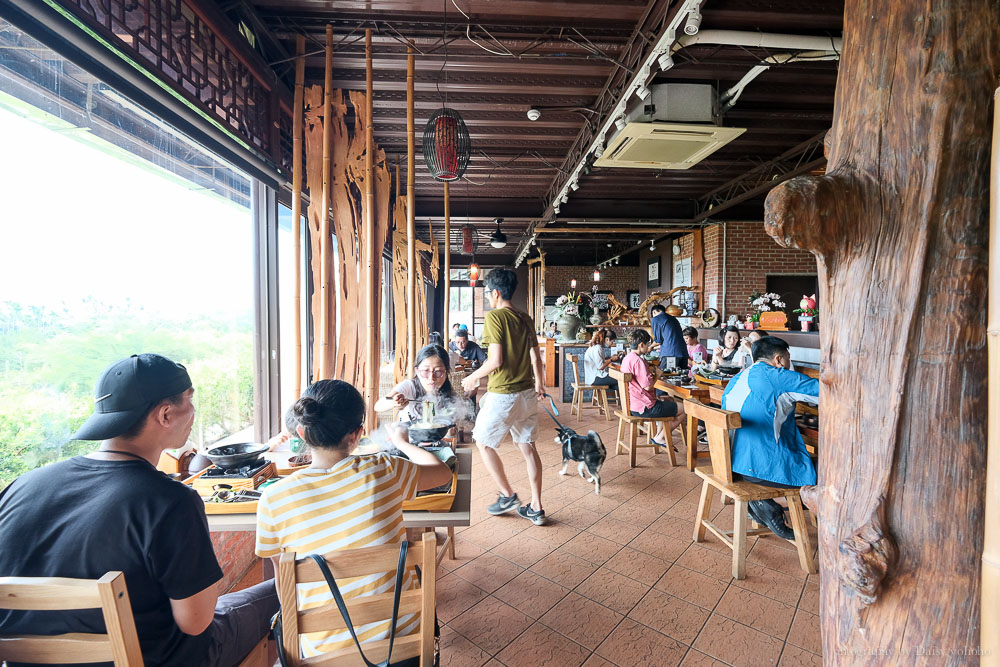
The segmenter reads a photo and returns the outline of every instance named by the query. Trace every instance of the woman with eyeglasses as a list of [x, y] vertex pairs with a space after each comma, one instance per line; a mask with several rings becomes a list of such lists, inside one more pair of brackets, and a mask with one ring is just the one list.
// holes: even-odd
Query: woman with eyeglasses
[[427, 345], [417, 353], [415, 367], [415, 377], [403, 381], [394, 387], [389, 396], [381, 398], [376, 402], [375, 410], [379, 412], [390, 410], [394, 407], [399, 408], [399, 421], [420, 422], [423, 417], [423, 402], [428, 401], [435, 403], [436, 413], [458, 398], [449, 380], [450, 365], [447, 350], [437, 345]]

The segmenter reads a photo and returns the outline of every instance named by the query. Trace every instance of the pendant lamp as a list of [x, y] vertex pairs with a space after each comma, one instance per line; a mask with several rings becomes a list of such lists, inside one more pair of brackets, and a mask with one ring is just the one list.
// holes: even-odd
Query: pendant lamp
[[450, 182], [461, 178], [467, 168], [471, 152], [471, 141], [467, 127], [458, 112], [448, 108], [441, 108], [431, 116], [424, 129], [422, 149], [426, 165], [434, 180]]
[[474, 261], [469, 268], [469, 283], [470, 287], [474, 287], [479, 278], [479, 267]]

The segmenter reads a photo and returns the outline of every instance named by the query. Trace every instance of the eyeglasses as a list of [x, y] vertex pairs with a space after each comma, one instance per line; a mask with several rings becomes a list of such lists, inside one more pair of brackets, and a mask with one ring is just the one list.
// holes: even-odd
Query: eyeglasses
[[434, 378], [439, 378], [447, 376], [447, 371], [442, 369], [435, 370], [423, 369], [417, 369], [417, 374], [425, 378], [433, 377]]

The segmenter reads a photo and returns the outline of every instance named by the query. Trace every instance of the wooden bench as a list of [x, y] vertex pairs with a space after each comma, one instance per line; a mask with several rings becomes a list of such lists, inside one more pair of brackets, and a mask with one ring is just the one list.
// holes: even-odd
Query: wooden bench
[[[712, 466], [697, 467], [694, 471], [703, 481], [692, 540], [699, 543], [704, 539], [706, 528], [726, 544], [733, 551], [732, 576], [737, 579], [744, 579], [747, 548], [747, 536], [770, 533], [767, 528], [748, 530], [748, 502], [784, 497], [787, 501], [795, 538], [794, 542], [802, 569], [811, 575], [817, 572], [798, 488], [790, 489], [770, 487], [743, 481], [734, 481], [732, 473], [730, 431], [741, 427], [740, 413], [718, 409], [689, 400], [685, 406], [687, 413], [705, 422], [709, 443]], [[731, 532], [714, 525], [710, 518], [713, 496], [715, 490], [734, 501], [734, 524]]]

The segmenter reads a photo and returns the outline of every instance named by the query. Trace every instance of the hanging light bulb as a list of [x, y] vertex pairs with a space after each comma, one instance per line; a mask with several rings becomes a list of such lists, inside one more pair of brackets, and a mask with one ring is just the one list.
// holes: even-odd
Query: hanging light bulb
[[570, 282], [570, 286], [573, 290], [574, 289], [577, 287], [577, 282], [575, 278], [572, 278]]
[[599, 270], [595, 268], [593, 275], [593, 281], [595, 282], [599, 282], [600, 280], [600, 272]]

